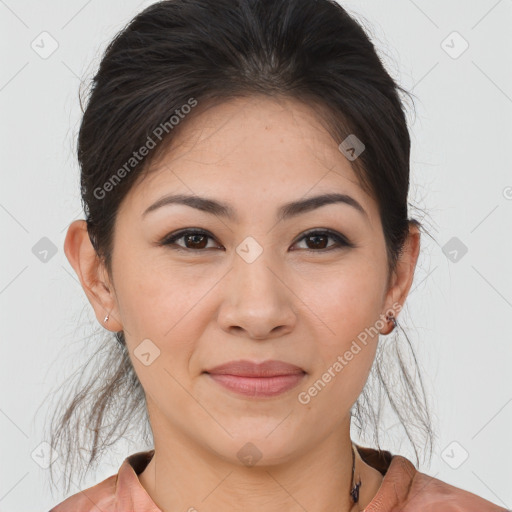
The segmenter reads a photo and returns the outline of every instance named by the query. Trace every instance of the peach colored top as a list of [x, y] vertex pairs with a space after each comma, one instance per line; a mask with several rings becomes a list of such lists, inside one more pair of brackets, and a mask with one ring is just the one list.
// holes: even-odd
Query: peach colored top
[[[512, 512], [467, 491], [457, 488], [439, 480], [417, 471], [413, 464], [406, 458], [399, 455], [393, 455], [389, 452], [355, 445], [362, 459], [368, 464], [382, 473], [384, 477], [376, 494], [363, 512], [431, 512], [435, 511], [452, 512]], [[138, 476], [145, 468], [154, 454], [154, 450], [133, 453], [123, 461], [117, 475], [113, 475], [92, 487], [74, 494], [50, 510], [50, 512], [163, 512], [153, 501], [139, 481]]]

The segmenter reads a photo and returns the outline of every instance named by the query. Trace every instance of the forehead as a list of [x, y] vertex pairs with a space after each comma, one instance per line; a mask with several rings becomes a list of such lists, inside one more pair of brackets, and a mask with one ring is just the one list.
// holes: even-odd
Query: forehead
[[374, 201], [362, 188], [351, 164], [342, 153], [312, 107], [294, 99], [253, 96], [233, 99], [211, 106], [198, 105], [198, 111], [180, 127], [171, 143], [151, 164], [147, 176], [133, 187], [126, 200], [140, 215], [149, 204], [167, 192], [182, 192], [213, 197], [232, 204], [235, 208], [256, 211], [275, 202], [280, 203], [322, 193], [339, 192], [351, 195], [364, 206], [371, 218], [378, 213]]

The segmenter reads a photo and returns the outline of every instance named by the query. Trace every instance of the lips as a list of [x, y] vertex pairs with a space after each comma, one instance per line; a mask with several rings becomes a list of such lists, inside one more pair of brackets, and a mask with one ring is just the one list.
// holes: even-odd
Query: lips
[[254, 362], [247, 360], [239, 360], [225, 363], [207, 370], [205, 372], [214, 375], [232, 375], [242, 377], [271, 377], [298, 374], [303, 374], [306, 372], [301, 368], [292, 364], [277, 360], [269, 360], [259, 363]]
[[301, 368], [295, 365], [281, 361], [271, 360], [258, 363], [245, 360], [227, 362], [203, 372], [213, 381], [231, 392], [251, 398], [269, 398], [277, 396], [298, 386], [304, 379], [306, 372]]

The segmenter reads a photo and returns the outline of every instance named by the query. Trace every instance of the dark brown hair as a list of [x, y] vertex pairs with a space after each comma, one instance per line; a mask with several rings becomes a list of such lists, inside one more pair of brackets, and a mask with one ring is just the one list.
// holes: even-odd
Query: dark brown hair
[[[387, 250], [387, 259], [390, 276], [403, 248], [411, 222], [422, 228], [421, 222], [408, 217], [410, 139], [401, 94], [412, 95], [396, 84], [384, 67], [363, 27], [336, 2], [329, 0], [171, 0], [154, 3], [138, 14], [108, 45], [92, 82], [78, 136], [78, 159], [81, 170], [81, 194], [90, 239], [110, 276], [113, 233], [117, 212], [128, 191], [149, 172], [149, 165], [170, 145], [180, 127], [211, 106], [241, 96], [257, 95], [294, 98], [311, 106], [338, 145], [353, 133], [365, 144], [365, 150], [351, 163], [363, 188], [375, 198], [379, 208]], [[144, 432], [145, 442], [151, 443], [144, 392], [132, 366], [122, 331], [104, 340], [85, 368], [80, 368], [81, 378], [96, 364], [85, 385], [79, 381], [69, 397], [59, 403], [61, 413], [53, 418], [50, 443], [66, 461], [66, 493], [74, 474], [73, 465], [85, 451], [88, 470], [105, 449], [124, 436], [130, 427]], [[382, 405], [382, 394], [372, 398], [371, 381], [376, 378], [404, 428], [418, 458], [416, 435], [432, 447], [432, 435], [428, 407], [419, 368], [409, 339], [405, 336], [414, 369], [409, 369], [397, 340], [380, 342], [370, 378], [352, 410], [355, 425], [365, 436], [373, 429], [375, 445], [379, 448], [379, 427]], [[158, 144], [143, 157], [134, 159], [134, 152], [148, 145], [149, 138]], [[390, 369], [394, 363], [398, 368], [398, 377]], [[420, 380], [420, 392], [415, 389], [415, 380]]]

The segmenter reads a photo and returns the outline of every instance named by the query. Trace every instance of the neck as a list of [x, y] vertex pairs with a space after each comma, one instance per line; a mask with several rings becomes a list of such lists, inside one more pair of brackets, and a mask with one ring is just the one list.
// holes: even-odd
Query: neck
[[348, 429], [344, 428], [343, 435], [337, 433], [324, 440], [321, 445], [310, 448], [308, 452], [267, 459], [263, 465], [264, 457], [253, 466], [241, 464], [237, 457], [232, 458], [220, 455], [208, 449], [203, 450], [189, 438], [176, 432], [170, 433], [164, 439], [155, 436], [155, 455], [139, 477], [140, 482], [156, 504], [164, 512], [197, 508], [203, 512], [222, 510], [226, 512], [239, 511], [241, 502], [245, 512], [259, 512], [263, 509], [269, 512], [280, 512], [284, 509], [290, 512], [332, 512], [352, 512], [363, 509], [371, 501], [382, 479], [380, 473], [364, 463], [356, 450], [354, 484], [361, 480], [358, 503], [354, 503], [350, 495], [352, 478], [352, 445]]

